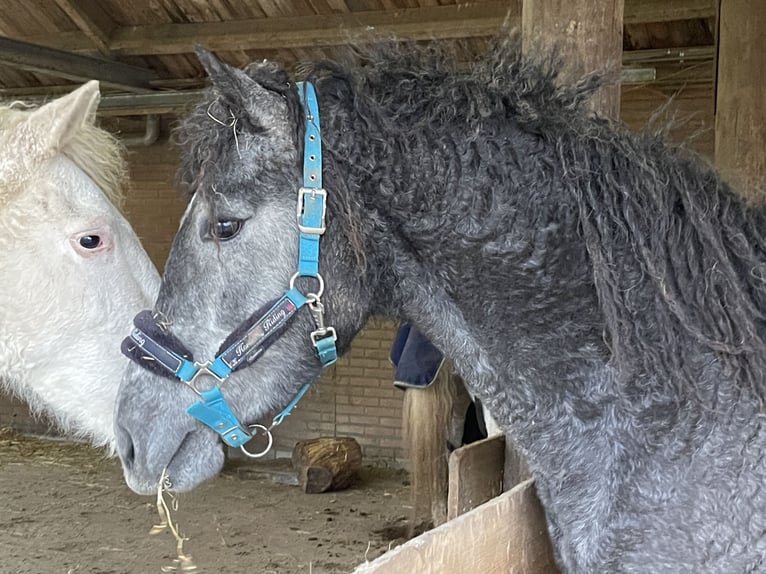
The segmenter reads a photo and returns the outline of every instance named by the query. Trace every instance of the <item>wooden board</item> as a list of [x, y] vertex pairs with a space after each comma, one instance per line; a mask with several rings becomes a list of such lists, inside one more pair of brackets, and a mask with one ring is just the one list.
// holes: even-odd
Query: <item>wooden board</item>
[[472, 443], [459, 448], [452, 452], [449, 458], [449, 479], [447, 513], [448, 521], [478, 506], [500, 494], [503, 490], [503, 484], [505, 453], [505, 438], [502, 434]]
[[715, 121], [715, 162], [725, 177], [739, 189], [747, 198], [762, 200], [766, 191], [766, 104], [766, 60], [763, 55], [766, 50], [766, 3], [762, 0], [729, 0], [721, 3], [718, 45], [717, 87]]
[[363, 564], [354, 570], [354, 574], [463, 574], [470, 573], [493, 574], [555, 574], [559, 572], [555, 565], [547, 532], [543, 510], [535, 494], [533, 480], [528, 480], [485, 504], [416, 538], [388, 552], [374, 561]]

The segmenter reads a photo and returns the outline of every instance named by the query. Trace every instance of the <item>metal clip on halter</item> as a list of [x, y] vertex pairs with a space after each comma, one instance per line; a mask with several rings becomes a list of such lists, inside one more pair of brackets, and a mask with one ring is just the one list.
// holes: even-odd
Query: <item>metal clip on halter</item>
[[324, 323], [324, 307], [319, 298], [320, 297], [308, 297], [308, 306], [316, 327], [316, 329], [310, 333], [310, 337], [313, 343], [316, 345], [317, 340], [322, 338], [330, 334], [335, 341], [337, 338], [334, 327], [326, 327]]
[[306, 295], [306, 304], [312, 316], [316, 329], [310, 333], [310, 338], [321, 362], [324, 368], [334, 363], [337, 359], [337, 352], [335, 343], [337, 339], [335, 328], [325, 326], [324, 319], [324, 307], [320, 299], [320, 294], [312, 294]]

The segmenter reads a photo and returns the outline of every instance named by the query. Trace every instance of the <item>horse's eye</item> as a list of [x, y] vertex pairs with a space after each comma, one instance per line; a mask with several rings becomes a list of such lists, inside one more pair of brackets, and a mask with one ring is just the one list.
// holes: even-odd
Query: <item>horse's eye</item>
[[90, 250], [98, 248], [101, 244], [101, 240], [100, 236], [96, 235], [85, 235], [80, 237], [78, 241], [80, 246], [86, 249]]
[[241, 229], [243, 224], [242, 220], [235, 219], [233, 220], [220, 220], [212, 224], [211, 235], [219, 240], [224, 241], [231, 239], [237, 235]]

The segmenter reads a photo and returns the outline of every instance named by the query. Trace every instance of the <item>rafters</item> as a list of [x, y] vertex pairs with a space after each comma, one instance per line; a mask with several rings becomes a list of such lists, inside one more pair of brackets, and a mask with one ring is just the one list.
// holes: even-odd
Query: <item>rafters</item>
[[73, 0], [54, 0], [59, 8], [66, 13], [69, 17], [103, 55], [108, 55], [110, 51], [109, 42], [111, 33], [116, 29], [116, 25], [97, 2], [77, 2]]
[[[89, 34], [97, 36], [96, 43], [84, 33], [67, 33], [51, 37], [29, 37], [24, 40], [71, 51], [91, 51], [100, 43], [110, 51], [122, 55], [146, 55], [184, 53], [192, 51], [194, 43], [202, 44], [214, 50], [239, 50], [289, 48], [305, 48], [341, 45], [370, 36], [371, 31], [382, 37], [391, 36], [415, 39], [465, 38], [491, 35], [497, 32], [507, 18], [511, 26], [520, 21], [519, 0], [437, 6], [387, 11], [372, 11], [285, 18], [261, 18], [220, 22], [163, 24], [115, 28], [109, 32], [96, 25]], [[717, 0], [625, 0], [625, 24], [633, 24], [715, 17]], [[92, 13], [84, 13], [79, 18], [96, 22]], [[57, 0], [74, 8], [81, 5], [68, 0]]]
[[157, 75], [151, 70], [67, 52], [7, 38], [0, 37], [0, 63], [24, 70], [76, 81], [95, 79], [107, 85], [132, 92], [139, 92], [151, 89], [151, 81], [157, 79]]

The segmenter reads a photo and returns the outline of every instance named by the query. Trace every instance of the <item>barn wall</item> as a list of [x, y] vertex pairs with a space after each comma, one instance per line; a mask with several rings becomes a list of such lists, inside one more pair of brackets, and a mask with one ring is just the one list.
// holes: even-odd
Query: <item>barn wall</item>
[[[388, 361], [388, 351], [396, 326], [390, 322], [377, 319], [372, 321], [356, 339], [351, 352], [325, 373], [295, 410], [276, 431], [275, 440], [277, 454], [288, 454], [295, 441], [322, 435], [342, 435], [355, 437], [363, 447], [366, 461], [395, 466], [405, 465], [405, 454], [400, 445], [402, 393], [392, 386], [392, 369]], [[175, 175], [177, 152], [164, 140], [148, 148], [131, 149], [129, 157], [133, 185], [126, 206], [127, 215], [155, 264], [162, 268], [183, 210], [182, 202], [172, 187]], [[672, 139], [684, 141], [696, 135], [689, 145], [712, 159], [714, 144], [712, 97], [712, 88], [693, 86], [680, 93], [664, 112], [664, 117], [687, 118], [670, 131]], [[630, 127], [637, 129], [644, 125], [655, 110], [668, 99], [659, 91], [631, 86], [623, 89], [621, 106], [623, 119]], [[0, 395], [0, 427], [11, 426], [23, 432], [47, 432], [50, 424], [33, 420], [21, 404]]]
[[622, 89], [621, 118], [631, 129], [638, 130], [647, 125], [650, 121], [655, 130], [662, 126], [669, 126], [668, 130], [670, 141], [683, 142], [713, 162], [715, 145], [713, 94], [712, 83], [687, 86], [676, 93], [672, 99], [662, 92], [650, 87], [627, 86]]
[[155, 265], [162, 271], [173, 237], [176, 231], [185, 206], [180, 194], [173, 191], [178, 157], [176, 149], [165, 140], [161, 140], [158, 144], [142, 148], [131, 148], [128, 153], [131, 182], [131, 187], [125, 207], [126, 215], [143, 244], [145, 249]]

